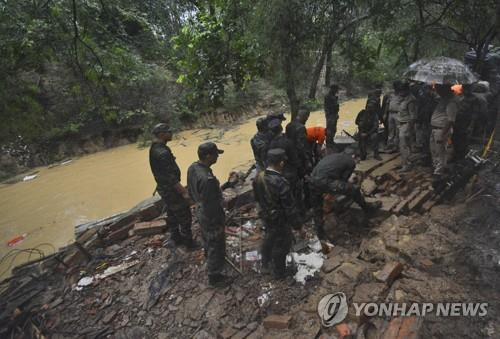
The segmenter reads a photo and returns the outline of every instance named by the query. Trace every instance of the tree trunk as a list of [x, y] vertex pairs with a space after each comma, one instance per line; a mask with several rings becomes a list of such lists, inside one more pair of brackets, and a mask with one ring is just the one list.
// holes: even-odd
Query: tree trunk
[[326, 88], [330, 87], [331, 81], [332, 57], [332, 49], [330, 49], [327, 54], [326, 63], [326, 68], [324, 85]]
[[292, 56], [288, 53], [282, 57], [284, 58], [283, 63], [286, 85], [286, 92], [289, 100], [290, 106], [291, 116], [291, 120], [293, 120], [297, 117], [300, 101], [298, 98], [295, 87], [295, 82], [293, 70], [293, 63]]
[[310, 87], [309, 92], [308, 98], [312, 100], [316, 98], [317, 85], [321, 74], [321, 70], [322, 70], [329, 51], [331, 52], [333, 42], [327, 40], [329, 38], [325, 38], [321, 52], [320, 56], [314, 68]]

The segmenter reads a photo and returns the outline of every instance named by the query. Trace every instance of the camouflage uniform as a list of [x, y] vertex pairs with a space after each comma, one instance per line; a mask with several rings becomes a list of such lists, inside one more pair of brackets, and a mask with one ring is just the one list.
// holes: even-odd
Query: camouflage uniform
[[326, 124], [327, 128], [326, 137], [326, 144], [327, 148], [332, 149], [334, 146], [334, 139], [336, 134], [337, 128], [337, 123], [339, 116], [339, 108], [338, 97], [334, 91], [330, 90], [324, 99], [324, 105]]
[[306, 126], [299, 121], [293, 120], [286, 126], [286, 130], [285, 134], [288, 139], [292, 142], [296, 150], [299, 160], [304, 171], [306, 174], [312, 170], [311, 165], [312, 160], [310, 155], [310, 151], [308, 146]]
[[416, 118], [416, 100], [414, 96], [408, 93], [408, 94], [398, 96], [398, 109], [396, 117], [397, 127], [399, 135], [399, 149], [402, 160], [403, 168], [409, 168], [411, 164], [409, 159], [411, 152], [414, 139], [414, 125]]
[[386, 102], [387, 111], [386, 115], [387, 117], [388, 134], [387, 139], [387, 148], [392, 150], [396, 150], [399, 143], [399, 133], [397, 125], [397, 121], [396, 119], [399, 108], [399, 97], [396, 93], [392, 93], [388, 95]]
[[318, 238], [325, 239], [324, 223], [323, 216], [323, 195], [327, 193], [334, 194], [341, 194], [351, 197], [358, 205], [364, 209], [370, 208], [370, 206], [364, 199], [359, 188], [348, 183], [348, 180], [355, 168], [355, 162], [351, 156], [341, 153], [334, 153], [326, 156], [316, 165], [311, 174], [310, 182], [311, 184], [311, 201], [314, 211], [314, 222]]
[[172, 234], [172, 239], [177, 242], [181, 241], [192, 241], [192, 235], [191, 227], [192, 217], [188, 201], [173, 187], [180, 182], [181, 176], [181, 172], [169, 147], [160, 142], [153, 142], [150, 148], [149, 154], [150, 166], [157, 184], [157, 191], [165, 202], [168, 216], [167, 220], [168, 228]]
[[301, 179], [305, 174], [305, 170], [294, 145], [284, 134], [281, 134], [274, 136], [269, 145], [269, 150], [279, 148], [285, 151], [287, 159], [285, 163], [285, 167], [282, 174], [288, 180], [292, 194], [295, 199], [298, 208], [303, 216], [305, 212], [305, 207], [303, 199], [303, 183]]
[[212, 172], [211, 168], [198, 161], [192, 164], [188, 170], [188, 188], [190, 196], [197, 204], [197, 216], [200, 224], [205, 253], [207, 260], [207, 268], [209, 277], [220, 275], [224, 267], [225, 247], [225, 214], [222, 206], [223, 200], [219, 182]]
[[379, 159], [378, 140], [378, 132], [379, 118], [376, 111], [369, 108], [361, 110], [356, 118], [355, 122], [358, 126], [359, 132], [359, 140], [360, 156], [362, 160], [366, 159], [367, 153], [367, 144], [370, 142], [373, 148], [374, 157]]
[[261, 251], [263, 268], [268, 268], [272, 261], [274, 265], [274, 273], [278, 276], [282, 276], [285, 272], [286, 256], [289, 252], [292, 244], [293, 238], [291, 230], [291, 226], [297, 223], [298, 217], [289, 183], [282, 174], [272, 169], [268, 168], [259, 174], [253, 182], [255, 198], [261, 209], [260, 216], [265, 226], [265, 234]]
[[434, 175], [442, 175], [447, 163], [446, 145], [448, 141], [450, 131], [445, 128], [454, 123], [458, 109], [458, 103], [456, 98], [452, 95], [441, 98], [434, 111], [431, 118], [431, 127], [430, 146], [434, 170]]
[[417, 117], [415, 123], [415, 135], [416, 146], [421, 149], [425, 153], [429, 153], [429, 140], [431, 131], [430, 126], [430, 119], [433, 111], [437, 103], [437, 99], [436, 98], [431, 91], [431, 85], [423, 84], [418, 87], [416, 93]]
[[256, 163], [257, 171], [261, 171], [265, 169], [265, 165], [264, 162], [271, 137], [271, 136], [266, 130], [263, 125], [268, 123], [265, 118], [260, 118], [257, 123], [258, 125], [258, 131], [250, 141]]

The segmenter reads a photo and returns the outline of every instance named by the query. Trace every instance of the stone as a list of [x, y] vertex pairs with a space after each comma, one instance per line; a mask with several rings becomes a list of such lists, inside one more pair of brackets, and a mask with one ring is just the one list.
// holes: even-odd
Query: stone
[[156, 220], [148, 222], [144, 222], [136, 223], [133, 228], [133, 231], [134, 235], [143, 236], [149, 236], [164, 233], [167, 229], [167, 224], [165, 219], [158, 219], [160, 220]]
[[374, 275], [377, 280], [386, 284], [389, 286], [393, 283], [395, 279], [397, 279], [402, 272], [404, 267], [401, 263], [397, 262], [390, 262], [385, 264], [383, 268], [379, 271], [374, 273]]
[[113, 310], [105, 315], [102, 320], [104, 324], [107, 324], [111, 322], [116, 315], [117, 313], [118, 312]]
[[263, 320], [263, 324], [266, 329], [285, 329], [289, 327], [291, 322], [292, 317], [288, 315], [270, 315]]
[[393, 210], [394, 213], [398, 215], [401, 214], [405, 214], [408, 212], [409, 212], [408, 206], [411, 201], [417, 196], [420, 194], [420, 190], [418, 189], [416, 189], [406, 198], [399, 203]]
[[429, 200], [432, 195], [433, 191], [429, 190], [424, 190], [409, 203], [408, 208], [411, 211], [417, 211], [423, 204]]
[[376, 302], [380, 301], [384, 299], [384, 294], [387, 288], [386, 284], [380, 283], [364, 283], [356, 286], [355, 293], [353, 298], [353, 302], [361, 303], [366, 302]]
[[414, 316], [409, 317], [402, 317], [394, 318], [389, 324], [381, 339], [415, 339], [419, 338], [419, 333], [423, 322], [423, 318]]
[[248, 336], [254, 331], [248, 328], [244, 328], [232, 336], [231, 339], [243, 339], [248, 337]]
[[129, 232], [133, 227], [135, 223], [135, 218], [130, 224], [123, 226], [120, 228], [115, 230], [108, 234], [104, 240], [106, 244], [113, 244], [121, 241], [129, 237]]
[[378, 187], [376, 183], [370, 178], [367, 178], [362, 182], [361, 187], [362, 190], [365, 195], [372, 195], [373, 193], [377, 188]]
[[325, 260], [322, 267], [322, 271], [326, 273], [330, 273], [331, 272], [340, 266], [345, 261], [342, 257], [338, 256], [332, 256]]
[[234, 327], [227, 327], [218, 335], [223, 339], [227, 339], [231, 338], [234, 334], [236, 334], [238, 330], [233, 328]]

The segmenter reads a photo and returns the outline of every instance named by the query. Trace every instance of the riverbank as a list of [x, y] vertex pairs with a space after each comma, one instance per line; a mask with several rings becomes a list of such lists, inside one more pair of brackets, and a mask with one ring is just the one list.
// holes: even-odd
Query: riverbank
[[[12, 249], [25, 249], [34, 248], [43, 243], [50, 243], [55, 249], [68, 245], [74, 240], [73, 231], [75, 226], [128, 210], [140, 201], [150, 197], [155, 187], [154, 181], [151, 175], [148, 161], [147, 148], [138, 148], [135, 143], [84, 156], [59, 166], [38, 168], [37, 177], [29, 181], [0, 186], [0, 240], [0, 255], [4, 255]], [[256, 131], [255, 122], [259, 113], [264, 115], [267, 111], [255, 111], [256, 116], [241, 123], [226, 123], [223, 128], [197, 129], [176, 133], [173, 141], [169, 144], [177, 158], [184, 183], [186, 170], [191, 163], [196, 160], [196, 150], [199, 143], [208, 140], [218, 143], [226, 151], [214, 167], [214, 173], [223, 182], [234, 168], [247, 168], [254, 158], [249, 141]], [[355, 115], [364, 105], [365, 99], [358, 99], [344, 102], [341, 106], [339, 125], [339, 131], [343, 129], [353, 132]], [[308, 126], [325, 125], [323, 110], [312, 112]], [[23, 241], [14, 247], [9, 247], [7, 241], [26, 234]], [[21, 253], [13, 263], [20, 264], [29, 258], [29, 253]], [[40, 249], [47, 255], [53, 251], [51, 246]]]
[[[155, 203], [140, 207], [130, 214], [78, 237], [81, 246], [68, 248], [58, 260], [51, 258], [43, 263], [18, 269], [11, 281], [3, 282], [1, 326], [4, 334], [19, 334], [23, 331], [35, 331], [51, 337], [104, 337], [110, 335], [116, 338], [156, 337], [235, 338], [316, 338], [341, 337], [346, 334], [368, 338], [497, 337], [500, 332], [498, 274], [500, 225], [496, 222], [500, 216], [498, 156], [490, 158], [467, 187], [449, 200], [439, 202], [425, 194], [414, 194], [430, 189], [430, 173], [424, 166], [398, 177], [393, 172], [400, 162], [397, 156], [383, 155], [384, 162], [361, 161], [356, 168], [366, 194], [384, 202], [384, 208], [368, 222], [359, 209], [353, 206], [343, 214], [327, 214], [326, 221], [333, 247], [323, 253], [319, 272], [314, 272], [302, 283], [293, 279], [278, 281], [259, 273], [258, 254], [262, 237], [252, 196], [242, 178], [235, 191], [226, 190], [224, 195], [229, 207], [226, 229], [229, 261], [226, 272], [235, 279], [230, 287], [220, 290], [207, 287], [203, 251], [190, 252], [161, 244], [169, 237], [163, 234], [164, 222], [137, 223], [157, 217], [160, 209]], [[437, 317], [431, 314], [424, 317], [360, 317], [355, 315], [352, 302], [384, 302], [404, 303], [471, 302], [488, 303], [487, 314], [481, 317]], [[327, 293], [344, 292], [348, 299], [349, 313], [340, 325], [328, 328], [322, 327], [316, 312], [319, 300]], [[307, 241], [298, 241], [294, 248], [297, 253], [318, 254], [312, 224], [306, 223]], [[199, 238], [199, 226], [195, 220], [193, 227], [195, 236]], [[381, 183], [373, 188], [373, 181]]]

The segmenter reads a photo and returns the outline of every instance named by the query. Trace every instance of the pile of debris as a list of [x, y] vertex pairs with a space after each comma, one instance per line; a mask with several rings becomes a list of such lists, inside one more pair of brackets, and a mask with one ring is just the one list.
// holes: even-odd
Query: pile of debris
[[[344, 322], [332, 328], [323, 328], [317, 314], [318, 302], [326, 294], [342, 291], [350, 302], [428, 302], [479, 299], [489, 293], [488, 300], [500, 300], [498, 293], [493, 287], [472, 291], [467, 281], [458, 280], [451, 267], [466, 267], [457, 263], [467, 245], [467, 234], [461, 233], [455, 225], [463, 220], [463, 212], [471, 209], [469, 205], [445, 206], [428, 206], [433, 197], [429, 174], [420, 170], [402, 175], [394, 171], [400, 160], [397, 156], [385, 155], [382, 162], [361, 162], [356, 168], [364, 193], [384, 202], [383, 211], [369, 221], [351, 204], [344, 213], [327, 213], [325, 226], [332, 229], [332, 246], [325, 248], [315, 239], [311, 224], [306, 224], [307, 238], [297, 240], [289, 259], [299, 267], [296, 276], [281, 281], [260, 273], [260, 247], [262, 232], [251, 190], [251, 176], [235, 174], [225, 187], [224, 195], [227, 206], [227, 273], [234, 278], [232, 285], [223, 289], [214, 289], [208, 286], [203, 251], [188, 252], [181, 247], [173, 247], [167, 237], [162, 202], [157, 196], [142, 203], [129, 212], [78, 227], [75, 243], [52, 256], [14, 269], [12, 277], [1, 283], [0, 337], [53, 338], [80, 337], [148, 338], [152, 337], [237, 338], [385, 338], [450, 337], [481, 327], [480, 336], [500, 332], [500, 325], [494, 313], [480, 319], [457, 319], [366, 317], [357, 315], [351, 307]], [[499, 240], [500, 231], [492, 218], [484, 222], [492, 227], [487, 237]], [[496, 203], [488, 204], [495, 215], [500, 216], [497, 197]], [[193, 225], [194, 234], [199, 236], [199, 224], [195, 221]], [[476, 249], [481, 255], [492, 252], [488, 249]], [[473, 272], [464, 272], [464, 279], [471, 277]]]

